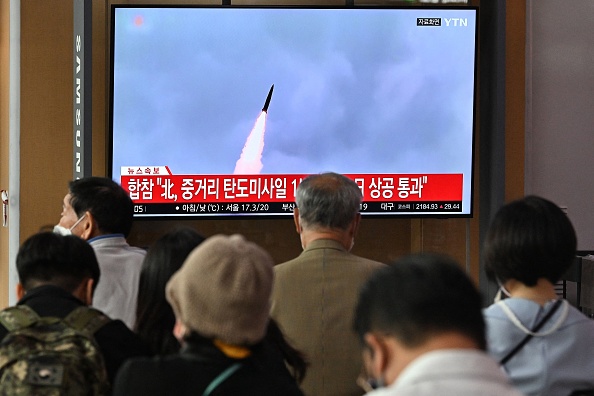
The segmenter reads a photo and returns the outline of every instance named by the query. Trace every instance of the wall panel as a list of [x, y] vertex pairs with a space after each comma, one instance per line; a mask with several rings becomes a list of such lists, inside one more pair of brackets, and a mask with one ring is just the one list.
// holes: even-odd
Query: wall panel
[[59, 221], [63, 198], [67, 190], [67, 183], [72, 177], [72, 106], [73, 94], [72, 73], [73, 23], [72, 2], [63, 0], [46, 0], [42, 2], [32, 1], [21, 1], [21, 173], [20, 184], [21, 223], [20, 236], [21, 241], [36, 232], [42, 227], [55, 224]]
[[[9, 0], [0, 0], [0, 189], [8, 189], [9, 181], [8, 173], [9, 155], [9, 58], [9, 30], [10, 26], [9, 19]], [[9, 260], [8, 251], [9, 241], [8, 228], [2, 227], [0, 223], [0, 309], [8, 305], [8, 276]]]

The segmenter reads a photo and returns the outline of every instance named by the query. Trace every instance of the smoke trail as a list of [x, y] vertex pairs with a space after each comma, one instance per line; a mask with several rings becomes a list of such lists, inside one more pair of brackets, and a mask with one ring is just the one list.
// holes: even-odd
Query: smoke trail
[[263, 111], [257, 119], [246, 141], [240, 157], [236, 163], [234, 174], [259, 174], [263, 166], [261, 161], [264, 144], [264, 139], [266, 124], [267, 112]]

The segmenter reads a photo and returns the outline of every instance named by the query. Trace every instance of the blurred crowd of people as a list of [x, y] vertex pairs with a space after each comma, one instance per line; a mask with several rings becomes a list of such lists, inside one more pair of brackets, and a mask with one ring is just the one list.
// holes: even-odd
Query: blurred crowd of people
[[[411, 254], [385, 264], [351, 254], [360, 223], [361, 192], [355, 181], [334, 172], [307, 176], [297, 188], [294, 222], [303, 250], [297, 258], [277, 264], [262, 247], [238, 234], [205, 236], [185, 225], [165, 233], [145, 251], [125, 242], [132, 225], [133, 205], [125, 190], [108, 178], [90, 177], [70, 182], [61, 217], [53, 231], [34, 234], [23, 243], [16, 258], [18, 305], [0, 312], [0, 394], [33, 394], [30, 387], [65, 388], [71, 364], [26, 353], [10, 358], [30, 345], [21, 340], [27, 327], [34, 332], [57, 333], [49, 318], [72, 324], [73, 312], [92, 311], [82, 330], [98, 350], [105, 373], [75, 385], [79, 391], [62, 394], [161, 395], [306, 395], [310, 396], [403, 395], [586, 395], [594, 386], [594, 322], [557, 295], [554, 286], [575, 260], [577, 243], [573, 225], [557, 205], [541, 197], [529, 196], [506, 204], [496, 213], [485, 239], [481, 257], [489, 279], [500, 286], [494, 303], [485, 308], [477, 287], [456, 261], [438, 252]], [[31, 319], [23, 326], [19, 317], [28, 315]], [[9, 389], [30, 389], [21, 393], [10, 393]]]

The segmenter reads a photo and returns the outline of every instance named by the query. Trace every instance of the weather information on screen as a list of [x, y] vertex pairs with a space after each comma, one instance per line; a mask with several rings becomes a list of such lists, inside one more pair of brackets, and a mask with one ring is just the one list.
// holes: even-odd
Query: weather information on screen
[[[153, 216], [220, 215], [251, 214], [274, 215], [291, 215], [295, 207], [295, 203], [265, 202], [246, 202], [244, 203], [214, 203], [192, 204], [140, 204], [134, 205], [134, 213], [138, 216]], [[412, 203], [386, 202], [362, 202], [360, 211], [362, 214], [385, 213], [406, 213], [429, 212], [459, 213], [462, 209], [462, 204], [460, 200], [456, 202], [434, 202]]]

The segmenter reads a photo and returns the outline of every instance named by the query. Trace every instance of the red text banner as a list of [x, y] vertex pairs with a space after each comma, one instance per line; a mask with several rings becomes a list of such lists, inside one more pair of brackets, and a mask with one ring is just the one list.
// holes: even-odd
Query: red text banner
[[[135, 203], [174, 203], [245, 202], [294, 202], [296, 189], [306, 175], [285, 174], [249, 175], [172, 175], [167, 167], [125, 167], [121, 170], [128, 169], [142, 170], [151, 169], [151, 173], [143, 172], [122, 172], [121, 184]], [[364, 202], [415, 202], [462, 201], [463, 189], [463, 174], [346, 174], [360, 186]], [[152, 172], [156, 168], [160, 168], [157, 173]]]

